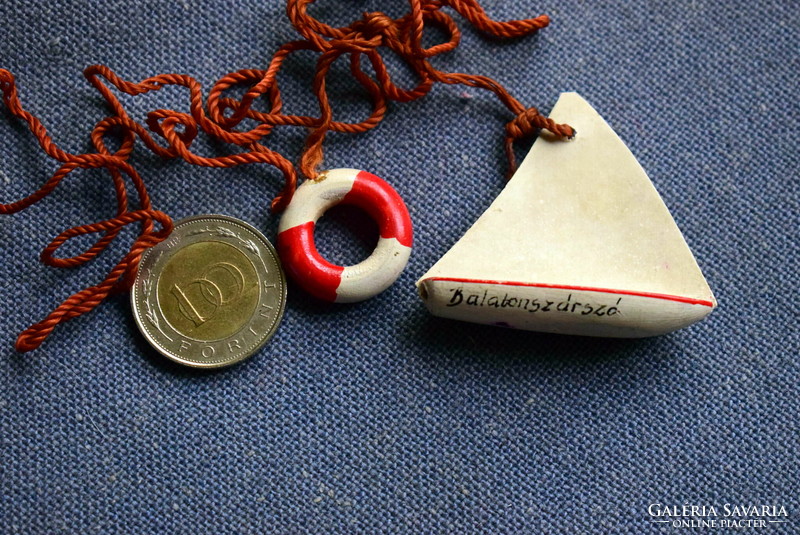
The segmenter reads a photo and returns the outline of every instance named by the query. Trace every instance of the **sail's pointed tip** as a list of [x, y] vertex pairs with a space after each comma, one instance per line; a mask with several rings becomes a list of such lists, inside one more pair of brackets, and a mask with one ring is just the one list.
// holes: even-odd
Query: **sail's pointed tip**
[[560, 93], [559, 98], [559, 99], [564, 98], [570, 99], [571, 98], [576, 98], [582, 100], [584, 100], [578, 92], [574, 91], [565, 91]]
[[573, 103], [582, 104], [591, 107], [588, 101], [584, 98], [578, 93], [574, 91], [561, 92], [556, 103], [557, 106], [560, 103]]

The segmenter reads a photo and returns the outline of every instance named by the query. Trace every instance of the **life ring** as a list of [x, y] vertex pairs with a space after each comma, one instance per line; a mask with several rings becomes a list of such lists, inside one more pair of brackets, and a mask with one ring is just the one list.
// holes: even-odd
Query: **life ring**
[[[389, 184], [371, 173], [354, 169], [337, 169], [326, 171], [318, 181], [308, 180], [297, 189], [280, 222], [277, 242], [279, 255], [286, 271], [298, 284], [311, 294], [323, 300], [341, 303], [358, 302], [374, 296], [386, 289], [396, 280], [407, 264], [411, 251], [413, 231], [409, 213], [401, 197]], [[318, 253], [314, 240], [315, 223], [328, 209], [340, 203], [351, 204], [363, 209], [378, 225], [380, 236], [377, 246], [368, 258], [354, 266], [340, 266], [329, 263]]]

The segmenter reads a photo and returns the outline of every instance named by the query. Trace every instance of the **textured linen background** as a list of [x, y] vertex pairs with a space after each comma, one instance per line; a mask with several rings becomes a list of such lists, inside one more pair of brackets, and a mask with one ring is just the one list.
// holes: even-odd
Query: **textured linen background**
[[[499, 20], [548, 13], [554, 22], [537, 36], [499, 43], [466, 28], [461, 48], [435, 60], [439, 68], [495, 76], [523, 102], [549, 111], [561, 91], [576, 90], [589, 100], [631, 148], [661, 192], [721, 304], [706, 321], [666, 337], [629, 341], [539, 335], [441, 320], [428, 316], [412, 285], [484, 211], [504, 185], [503, 125], [511, 117], [491, 95], [461, 87], [438, 87], [420, 103], [393, 105], [381, 126], [361, 136], [330, 135], [325, 166], [365, 168], [387, 179], [405, 199], [415, 224], [415, 248], [409, 266], [389, 292], [352, 307], [319, 305], [292, 285], [284, 321], [273, 340], [248, 362], [219, 372], [199, 372], [173, 365], [147, 346], [133, 322], [127, 296], [113, 297], [93, 312], [58, 328], [40, 350], [22, 356], [12, 351], [15, 336], [76, 290], [99, 281], [134, 236], [132, 229], [92, 265], [68, 271], [40, 266], [38, 252], [53, 236], [68, 226], [107, 218], [114, 210], [109, 177], [93, 170], [75, 174], [48, 199], [32, 209], [0, 220], [0, 367], [0, 533], [282, 533], [669, 533], [682, 531], [650, 521], [648, 504], [777, 504], [789, 508], [790, 523], [771, 525], [764, 533], [800, 533], [800, 363], [798, 359], [798, 73], [799, 11], [794, 1], [598, 2], [517, 0], [486, 2], [488, 12]], [[234, 69], [265, 66], [278, 45], [295, 37], [279, 1], [23, 1], [0, 2], [0, 65], [16, 73], [23, 102], [44, 121], [56, 141], [70, 151], [89, 151], [88, 131], [107, 111], [80, 73], [88, 64], [106, 63], [129, 81], [168, 71], [191, 74], [208, 86]], [[177, 219], [199, 213], [226, 213], [255, 224], [274, 242], [278, 219], [266, 210], [280, 183], [278, 171], [262, 166], [216, 171], [159, 159], [139, 148], [133, 162], [148, 183], [155, 206]], [[3, 109], [0, 125], [0, 198], [7, 203], [33, 190], [55, 170], [23, 126]], [[369, 252], [371, 232], [352, 232], [365, 218], [342, 210], [325, 221], [318, 233], [323, 252], [333, 260], [354, 263]], [[316, 113], [309, 90], [312, 55], [293, 61], [282, 78], [288, 111]], [[329, 2], [311, 10], [326, 21], [345, 24], [366, 10], [406, 11], [402, 2]], [[348, 77], [330, 77], [337, 117], [361, 118], [370, 108]], [[124, 101], [136, 118], [157, 107], [187, 108], [187, 93], [171, 89]], [[305, 132], [284, 129], [268, 143], [296, 161]], [[225, 147], [199, 144], [203, 154], [223, 154]]]

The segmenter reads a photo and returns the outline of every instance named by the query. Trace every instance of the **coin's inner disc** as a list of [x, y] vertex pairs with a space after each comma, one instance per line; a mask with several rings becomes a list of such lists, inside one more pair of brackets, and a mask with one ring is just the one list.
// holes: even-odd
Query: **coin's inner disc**
[[166, 320], [176, 331], [188, 338], [207, 341], [221, 340], [234, 334], [246, 326], [255, 311], [259, 301], [259, 279], [255, 268], [250, 260], [238, 249], [226, 243], [218, 241], [203, 241], [186, 246], [177, 252], [165, 265], [157, 283], [157, 292], [159, 304]]

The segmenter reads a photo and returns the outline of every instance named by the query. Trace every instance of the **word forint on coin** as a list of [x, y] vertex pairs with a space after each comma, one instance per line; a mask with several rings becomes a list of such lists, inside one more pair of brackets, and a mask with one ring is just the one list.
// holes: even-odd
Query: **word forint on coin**
[[169, 239], [154, 246], [143, 254], [137, 278], [131, 292], [131, 305], [139, 329], [148, 341], [163, 355], [179, 363], [196, 367], [221, 367], [236, 363], [250, 356], [268, 341], [276, 331], [284, 312], [286, 297], [286, 281], [275, 249], [258, 230], [246, 223], [231, 217], [216, 215], [193, 216], [177, 222]]

